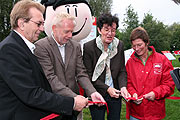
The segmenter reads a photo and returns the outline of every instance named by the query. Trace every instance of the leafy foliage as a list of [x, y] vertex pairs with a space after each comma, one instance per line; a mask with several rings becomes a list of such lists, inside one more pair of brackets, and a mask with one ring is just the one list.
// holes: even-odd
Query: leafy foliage
[[[150, 39], [150, 45], [154, 46], [158, 52], [165, 50], [169, 50], [173, 51], [175, 50], [179, 50], [180, 46], [180, 24], [178, 23], [174, 23], [173, 25], [169, 26], [164, 25], [163, 22], [161, 22], [154, 18], [152, 14], [149, 13], [145, 14], [143, 21], [140, 23], [138, 20], [138, 15], [132, 7], [130, 4], [126, 10], [125, 17], [123, 20], [123, 23], [124, 29], [118, 29], [116, 33], [116, 37], [123, 41], [125, 50], [131, 48], [131, 44], [129, 39], [131, 31], [135, 28], [139, 26], [140, 26], [144, 27], [147, 31], [149, 35]], [[13, 6], [18, 0], [1, 0], [0, 9], [0, 41], [2, 41], [9, 33], [11, 28], [10, 24], [10, 20], [9, 16]], [[93, 13], [94, 11], [94, 16], [98, 18], [101, 13], [106, 13], [111, 11], [112, 1], [113, 0], [87, 0], [92, 8]], [[43, 32], [39, 38], [41, 38], [45, 36]], [[172, 0], [179, 4], [179, 0]]]
[[105, 13], [110, 13], [111, 12], [112, 0], [87, 0], [91, 7], [95, 17], [99, 17], [100, 14]]
[[164, 25], [164, 23], [159, 21], [153, 17], [154, 16], [150, 13], [147, 13], [145, 14], [142, 22], [140, 23], [138, 20], [138, 16], [137, 11], [136, 13], [130, 4], [126, 10], [126, 12], [125, 16], [126, 16], [123, 21], [124, 24], [123, 24], [125, 28], [118, 31], [117, 32], [116, 37], [117, 37], [124, 42], [124, 46], [125, 50], [131, 48], [131, 44], [129, 38], [132, 30], [137, 27], [140, 26], [144, 27], [147, 32], [148, 32], [150, 39], [150, 45], [154, 46], [157, 52], [173, 50], [178, 50], [180, 47], [180, 24], [176, 23], [171, 26]]
[[9, 33], [11, 28], [10, 23], [10, 13], [14, 4], [18, 1], [20, 0], [1, 0], [0, 9], [0, 41], [2, 41]]
[[124, 47], [125, 49], [129, 49], [131, 48], [131, 44], [129, 38], [132, 30], [137, 27], [139, 26], [139, 24], [137, 12], [136, 13], [130, 4], [126, 10], [126, 14], [123, 15], [127, 16], [123, 19], [123, 25], [125, 28], [126, 29], [121, 29], [121, 33], [122, 31], [121, 35], [123, 35], [118, 39], [121, 39], [124, 43]]
[[156, 49], [157, 52], [160, 52], [166, 50], [170, 50], [170, 33], [167, 28], [167, 26], [166, 26], [161, 22], [153, 18], [152, 14], [147, 13], [147, 15], [146, 13], [142, 23], [141, 22], [141, 26], [145, 28], [147, 31], [149, 35], [150, 39], [150, 45], [153, 45]]
[[133, 29], [139, 26], [138, 16], [137, 12], [134, 11], [134, 7], [133, 9], [131, 5], [130, 4], [126, 10], [126, 14], [123, 15], [127, 16], [123, 19], [124, 23], [123, 21], [123, 27], [124, 25], [125, 29]]
[[176, 23], [175, 23], [168, 28], [170, 32], [171, 36], [171, 40], [170, 43], [171, 47], [170, 45], [171, 48], [171, 51], [180, 50], [180, 24]]

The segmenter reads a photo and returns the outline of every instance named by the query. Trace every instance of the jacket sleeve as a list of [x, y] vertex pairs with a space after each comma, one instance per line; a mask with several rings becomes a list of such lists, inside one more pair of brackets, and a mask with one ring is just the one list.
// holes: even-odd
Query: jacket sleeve
[[120, 44], [118, 48], [120, 53], [120, 58], [117, 59], [120, 59], [121, 63], [120, 71], [118, 75], [118, 80], [120, 89], [123, 87], [127, 87], [127, 72], [125, 66], [124, 50], [124, 48], [123, 41], [122, 43], [121, 41]]
[[78, 44], [77, 51], [77, 60], [76, 69], [76, 73], [77, 79], [81, 86], [85, 91], [87, 95], [88, 96], [89, 96], [93, 93], [96, 92], [96, 91], [91, 82], [90, 83], [90, 79], [88, 75], [85, 67], [83, 63], [81, 48], [80, 44]]
[[131, 67], [131, 65], [129, 61], [128, 60], [126, 65], [127, 77], [127, 89], [128, 91], [132, 96], [134, 93], [138, 93], [137, 92], [134, 88], [133, 86], [132, 75], [130, 74], [131, 72], [129, 68]]
[[26, 105], [31, 107], [48, 111], [61, 114], [72, 114], [74, 99], [69, 97], [63, 97], [59, 95], [54, 94], [45, 90], [38, 85], [42, 83], [43, 77], [38, 79], [32, 75], [38, 74], [40, 73], [34, 73], [32, 66], [33, 62], [28, 54], [24, 51], [26, 49], [23, 49], [16, 45], [12, 44], [7, 44], [9, 45], [5, 45], [1, 48], [0, 55], [0, 67], [1, 65], [0, 74], [4, 75], [3, 76], [3, 79], [7, 85], [17, 98]]
[[163, 68], [162, 73], [161, 84], [157, 87], [153, 89], [154, 94], [155, 92], [156, 99], [161, 99], [169, 96], [173, 94], [174, 92], [175, 85], [172, 78], [170, 74], [170, 71], [173, 70], [173, 67], [169, 60], [167, 58], [163, 57], [165, 59], [161, 60], [163, 61]]
[[55, 70], [51, 59], [49, 54], [47, 50], [49, 48], [42, 47], [42, 43], [41, 42], [43, 41], [40, 41], [35, 44], [36, 46], [35, 52], [34, 53], [38, 59], [38, 60], [40, 63], [50, 84], [52, 88], [53, 92], [64, 96], [74, 97], [78, 95], [77, 94], [73, 92], [70, 88], [66, 87], [61, 81], [61, 79], [60, 81], [55, 73]]

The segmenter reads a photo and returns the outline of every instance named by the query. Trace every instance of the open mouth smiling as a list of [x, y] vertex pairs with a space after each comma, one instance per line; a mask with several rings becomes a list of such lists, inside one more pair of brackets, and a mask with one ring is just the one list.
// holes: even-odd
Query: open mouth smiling
[[73, 31], [72, 36], [74, 36], [80, 33], [84, 27], [86, 23], [87, 19], [86, 17], [85, 20], [85, 21], [81, 28], [76, 32], [74, 32]]

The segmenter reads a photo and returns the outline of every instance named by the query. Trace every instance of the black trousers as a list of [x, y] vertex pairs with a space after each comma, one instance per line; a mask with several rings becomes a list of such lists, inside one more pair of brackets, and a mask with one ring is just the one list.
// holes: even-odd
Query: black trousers
[[[107, 102], [109, 111], [109, 115], [107, 115], [107, 120], [120, 120], [121, 106], [121, 99], [123, 98], [113, 98], [108, 95], [105, 97], [104, 98], [106, 102]], [[91, 113], [92, 119], [93, 120], [105, 120], [105, 116], [106, 106], [104, 106], [98, 107], [97, 105], [93, 105], [89, 107]]]

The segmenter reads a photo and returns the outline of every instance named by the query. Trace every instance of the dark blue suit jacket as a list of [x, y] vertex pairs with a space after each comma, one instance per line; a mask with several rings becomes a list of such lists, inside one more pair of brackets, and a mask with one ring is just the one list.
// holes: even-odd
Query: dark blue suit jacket
[[59, 95], [51, 93], [53, 92], [49, 84], [39, 63], [28, 47], [19, 35], [13, 31], [12, 31], [8, 37], [0, 43], [0, 120], [38, 120], [44, 117], [49, 114], [53, 113], [57, 113], [62, 114], [71, 115], [72, 113], [74, 103], [74, 99], [69, 97], [63, 97]]

